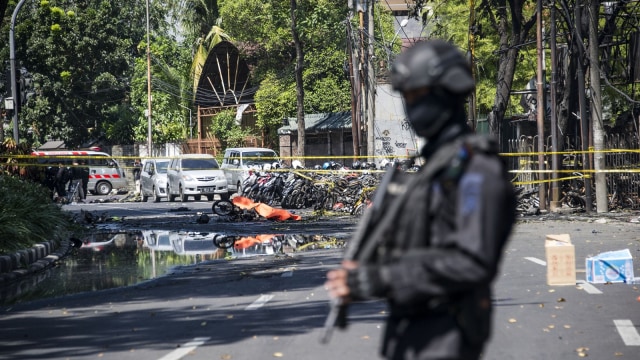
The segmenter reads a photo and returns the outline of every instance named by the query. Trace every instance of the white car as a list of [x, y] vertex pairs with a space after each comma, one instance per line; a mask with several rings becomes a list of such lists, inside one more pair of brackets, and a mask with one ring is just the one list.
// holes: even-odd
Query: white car
[[189, 196], [193, 196], [197, 202], [202, 196], [206, 196], [209, 201], [213, 201], [216, 194], [222, 199], [229, 200], [229, 194], [226, 177], [213, 156], [209, 154], [188, 154], [172, 159], [168, 167], [167, 173], [168, 183], [167, 187], [168, 201], [173, 202], [177, 196], [182, 202], [186, 202]]
[[165, 158], [153, 158], [144, 160], [140, 174], [140, 191], [143, 202], [146, 202], [150, 196], [154, 202], [158, 202], [163, 198], [167, 198], [167, 169], [171, 159]]
[[280, 167], [280, 164], [277, 153], [273, 150], [267, 148], [249, 147], [244, 147], [240, 148], [226, 148], [221, 167], [227, 179], [230, 193], [241, 193], [244, 180], [248, 178], [252, 170], [260, 171]]

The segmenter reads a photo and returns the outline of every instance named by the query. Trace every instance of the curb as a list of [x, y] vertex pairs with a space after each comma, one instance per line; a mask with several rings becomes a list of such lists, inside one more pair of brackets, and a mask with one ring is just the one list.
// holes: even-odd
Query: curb
[[67, 240], [61, 241], [58, 247], [56, 241], [50, 240], [45, 242], [36, 244], [31, 248], [24, 250], [20, 250], [14, 253], [6, 255], [0, 255], [0, 285], [5, 285], [20, 278], [37, 273], [53, 265], [68, 253], [72, 246], [71, 242]]

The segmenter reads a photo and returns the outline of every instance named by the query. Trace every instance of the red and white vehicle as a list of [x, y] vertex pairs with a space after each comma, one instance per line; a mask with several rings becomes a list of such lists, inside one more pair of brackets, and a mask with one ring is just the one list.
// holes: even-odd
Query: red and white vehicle
[[112, 156], [104, 152], [77, 150], [60, 150], [58, 151], [35, 151], [30, 154], [37, 157], [40, 164], [48, 164], [48, 166], [57, 166], [61, 163], [66, 166], [71, 166], [74, 160], [83, 159], [89, 167], [90, 171], [89, 180], [87, 188], [90, 193], [100, 195], [108, 195], [113, 189], [127, 191], [128, 185], [124, 170]]

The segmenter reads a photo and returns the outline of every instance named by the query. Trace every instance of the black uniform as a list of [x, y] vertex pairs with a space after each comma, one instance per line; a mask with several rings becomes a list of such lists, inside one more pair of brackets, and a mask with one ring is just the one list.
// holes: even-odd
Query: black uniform
[[421, 153], [426, 163], [417, 174], [385, 178], [395, 180], [385, 187], [382, 200], [375, 200], [369, 217], [372, 230], [367, 233], [355, 256], [356, 262], [329, 274], [329, 291], [356, 300], [371, 297], [382, 297], [388, 301], [390, 309], [382, 349], [384, 356], [392, 360], [465, 360], [478, 359], [490, 332], [491, 314], [491, 285], [496, 275], [503, 249], [515, 218], [515, 195], [504, 165], [497, 153], [497, 145], [488, 138], [474, 135], [466, 124], [465, 98], [475, 86], [471, 70], [464, 54], [448, 42], [436, 39], [418, 43], [398, 56], [391, 69], [391, 81], [394, 89], [402, 93], [408, 122], [416, 134], [428, 140]]
[[61, 163], [57, 170], [55, 178], [55, 186], [58, 197], [64, 197], [67, 195], [66, 186], [70, 179], [70, 170]]
[[[83, 183], [84, 173], [83, 168], [78, 163], [74, 163], [73, 167], [71, 169], [71, 182], [70, 187], [75, 188], [74, 198], [77, 197], [79, 201], [85, 199], [86, 196], [84, 190]], [[69, 200], [74, 200], [73, 198]]]
[[[515, 199], [511, 183], [492, 143], [487, 139], [467, 135], [463, 127], [451, 128], [435, 142], [425, 147], [423, 154], [427, 163], [434, 161], [442, 164], [438, 169], [428, 169], [432, 174], [415, 173], [413, 182], [394, 187], [406, 190], [398, 212], [383, 216], [395, 216], [393, 228], [381, 242], [379, 246], [374, 254], [361, 254], [359, 270], [349, 274], [354, 278], [350, 285], [355, 298], [384, 297], [389, 301], [390, 310], [382, 351], [387, 359], [477, 359], [488, 336], [491, 318], [490, 286], [496, 274], [499, 261], [514, 220]], [[389, 208], [390, 204], [383, 204], [382, 209]]]
[[84, 200], [85, 200], [87, 195], [88, 195], [88, 184], [90, 177], [90, 168], [84, 163], [83, 162], [80, 168], [80, 169], [82, 181], [83, 199]]

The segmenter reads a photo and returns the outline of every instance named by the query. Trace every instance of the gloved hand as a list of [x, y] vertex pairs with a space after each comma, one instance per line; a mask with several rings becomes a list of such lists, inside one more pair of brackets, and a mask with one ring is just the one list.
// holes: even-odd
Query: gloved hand
[[386, 267], [367, 265], [369, 266], [360, 266], [354, 269], [348, 270], [347, 277], [347, 284], [350, 290], [351, 298], [354, 300], [362, 300], [379, 297], [384, 297], [389, 290], [389, 286], [390, 282], [388, 270]]

